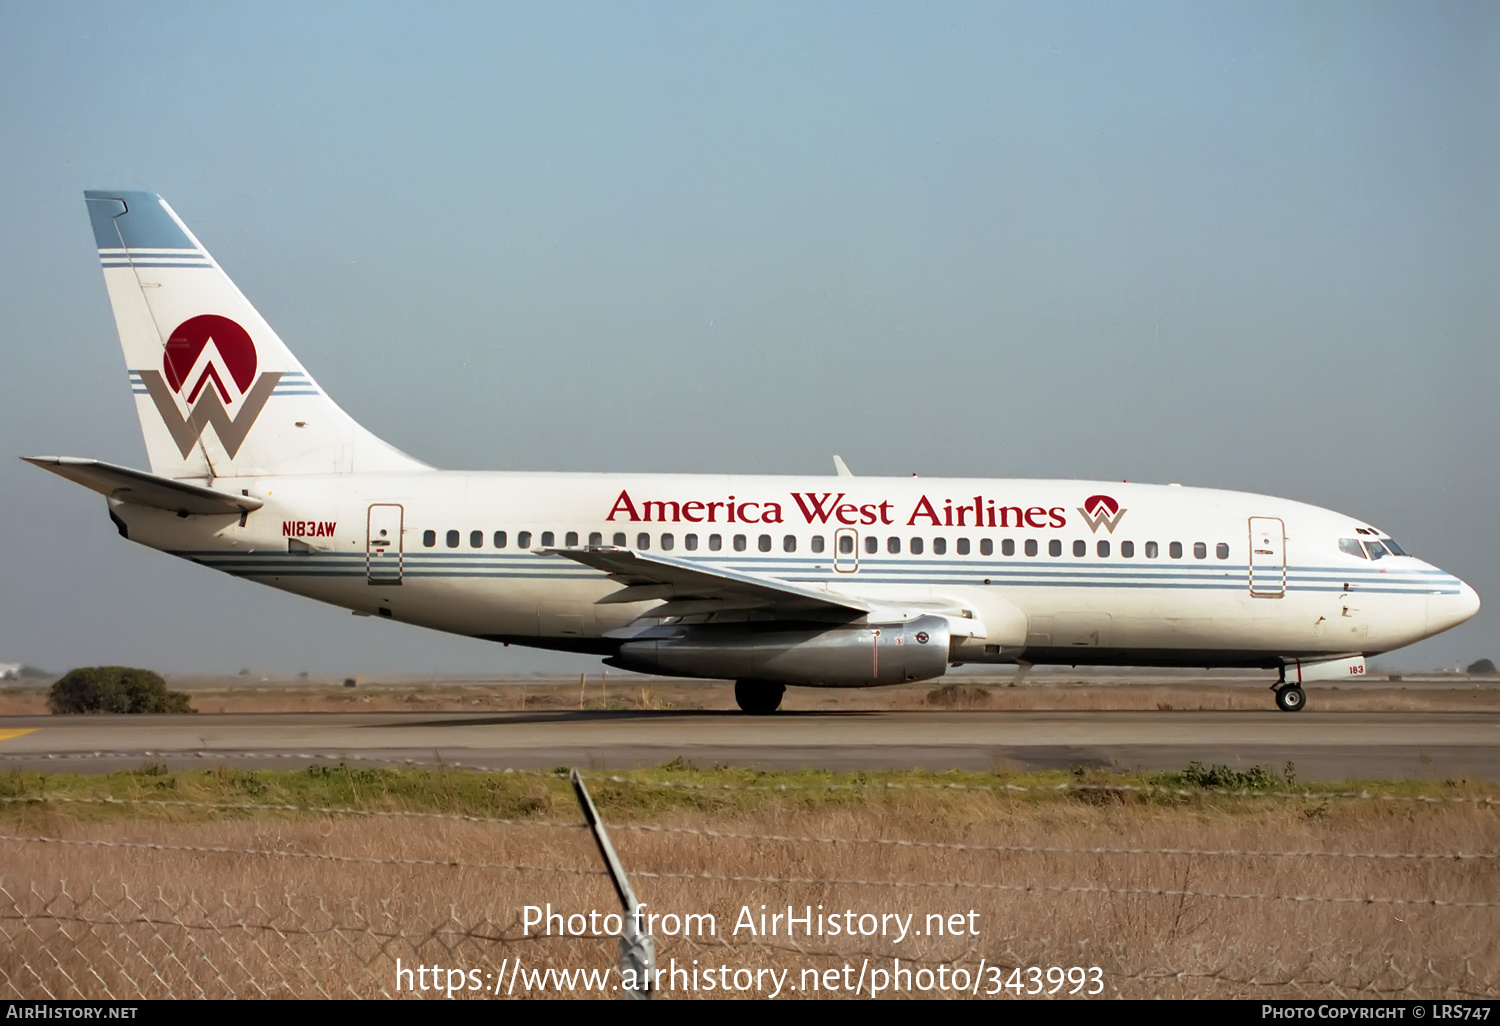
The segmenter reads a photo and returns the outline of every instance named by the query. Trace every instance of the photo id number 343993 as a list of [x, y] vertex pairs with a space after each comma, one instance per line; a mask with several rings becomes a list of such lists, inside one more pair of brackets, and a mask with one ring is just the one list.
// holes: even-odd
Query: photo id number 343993
[[993, 966], [990, 986], [985, 989], [992, 995], [1008, 990], [1016, 996], [1046, 994], [1051, 995], [1067, 989], [1066, 993], [1096, 995], [1103, 992], [1102, 967], [1067, 967], [1053, 966], [1045, 968], [1033, 966], [1015, 968], [1001, 984], [1000, 979], [1003, 969]]

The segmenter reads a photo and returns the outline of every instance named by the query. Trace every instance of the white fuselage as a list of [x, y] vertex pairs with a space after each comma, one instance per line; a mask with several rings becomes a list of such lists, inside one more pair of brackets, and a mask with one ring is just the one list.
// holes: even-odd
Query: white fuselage
[[610, 545], [864, 598], [899, 616], [901, 608], [954, 610], [954, 622], [974, 627], [954, 632], [951, 661], [1273, 667], [1291, 660], [1369, 655], [1404, 646], [1463, 622], [1478, 608], [1478, 597], [1463, 581], [1414, 557], [1353, 555], [1340, 540], [1381, 541], [1384, 534], [1345, 515], [1285, 499], [1188, 487], [1071, 481], [510, 473], [428, 471], [240, 478], [218, 483], [266, 503], [246, 516], [177, 516], [169, 512], [111, 501], [131, 539], [229, 573], [349, 609], [464, 635], [539, 647], [610, 654], [624, 641], [659, 622], [650, 615], [666, 595], [610, 603], [623, 584], [600, 571], [544, 550]]

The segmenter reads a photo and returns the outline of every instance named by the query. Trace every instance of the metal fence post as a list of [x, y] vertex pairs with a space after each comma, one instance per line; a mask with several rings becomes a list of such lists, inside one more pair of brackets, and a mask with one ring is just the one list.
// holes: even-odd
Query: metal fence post
[[639, 903], [578, 770], [571, 770], [570, 779], [588, 825], [624, 910], [623, 927], [620, 939], [620, 967], [622, 975], [628, 970], [633, 973], [637, 985], [635, 989], [621, 988], [625, 996], [640, 999], [650, 998], [653, 992], [655, 961], [653, 940], [649, 933], [639, 930]]

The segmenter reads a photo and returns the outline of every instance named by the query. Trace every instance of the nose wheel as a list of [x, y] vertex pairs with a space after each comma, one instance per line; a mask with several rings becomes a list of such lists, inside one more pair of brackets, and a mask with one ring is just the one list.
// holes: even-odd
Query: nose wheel
[[759, 680], [737, 680], [735, 684], [735, 700], [743, 712], [753, 715], [766, 715], [774, 713], [778, 708], [785, 691], [785, 685], [775, 682]]
[[1285, 712], [1299, 712], [1304, 708], [1306, 700], [1305, 692], [1299, 685], [1285, 685], [1276, 690], [1276, 701], [1278, 708]]

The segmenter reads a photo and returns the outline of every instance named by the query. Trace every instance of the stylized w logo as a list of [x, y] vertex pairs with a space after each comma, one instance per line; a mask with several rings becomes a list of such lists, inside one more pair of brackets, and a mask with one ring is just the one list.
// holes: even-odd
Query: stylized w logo
[[139, 371], [139, 375], [181, 454], [185, 458], [191, 453], [206, 427], [212, 426], [230, 458], [234, 458], [259, 414], [282, 376], [282, 372], [270, 371], [260, 374], [250, 389], [239, 400], [240, 409], [237, 415], [231, 418], [217, 388], [202, 388], [197, 402], [191, 406], [186, 418], [179, 411], [171, 389], [159, 371]]
[[1112, 497], [1101, 495], [1095, 495], [1085, 500], [1085, 505], [1077, 510], [1090, 527], [1092, 533], [1097, 533], [1099, 526], [1104, 526], [1111, 535], [1127, 510], [1120, 507]]

